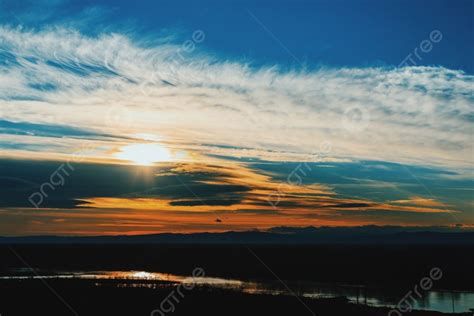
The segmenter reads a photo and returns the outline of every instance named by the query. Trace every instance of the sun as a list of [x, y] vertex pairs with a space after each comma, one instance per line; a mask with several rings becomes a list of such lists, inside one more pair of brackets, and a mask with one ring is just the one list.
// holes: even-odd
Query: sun
[[173, 160], [170, 151], [165, 147], [161, 145], [154, 143], [150, 143], [146, 144], [136, 144], [130, 145], [120, 148], [120, 151], [114, 155], [118, 159], [131, 161], [135, 164], [147, 166], [151, 165], [157, 162], [168, 162]]

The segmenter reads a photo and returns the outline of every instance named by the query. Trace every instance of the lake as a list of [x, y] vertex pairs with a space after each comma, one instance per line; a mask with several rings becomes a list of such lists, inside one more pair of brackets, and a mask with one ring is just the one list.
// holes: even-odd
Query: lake
[[[185, 276], [166, 273], [139, 271], [48, 271], [25, 269], [16, 269], [5, 275], [0, 276], [0, 280], [51, 279], [74, 279], [95, 280], [95, 286], [105, 286], [100, 280], [114, 280], [117, 287], [133, 287], [160, 288], [172, 286], [179, 284], [193, 284], [197, 286], [204, 286], [228, 289], [250, 294], [295, 295], [311, 298], [345, 297], [354, 303], [364, 304], [374, 306], [381, 306], [392, 307], [397, 305], [400, 300], [410, 289], [403, 293], [396, 293], [390, 290], [356, 285], [318, 283], [314, 282], [299, 282], [291, 281], [283, 283], [278, 281], [258, 280], [239, 280], [205, 276], [199, 277]], [[444, 312], [467, 312], [474, 307], [474, 292], [432, 290], [423, 292], [423, 297], [412, 302], [414, 309]]]

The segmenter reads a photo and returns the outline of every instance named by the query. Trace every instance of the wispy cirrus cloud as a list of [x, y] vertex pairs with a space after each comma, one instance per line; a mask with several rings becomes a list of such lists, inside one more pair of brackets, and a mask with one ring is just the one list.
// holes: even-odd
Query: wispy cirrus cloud
[[373, 159], [388, 161], [444, 165], [456, 168], [472, 167], [472, 123], [474, 119], [472, 89], [473, 77], [460, 71], [437, 67], [328, 69], [284, 71], [276, 67], [255, 68], [248, 64], [216, 58], [200, 49], [187, 54], [179, 43], [137, 40], [122, 34], [110, 33], [89, 37], [73, 29], [54, 27], [38, 31], [19, 28], [1, 27], [0, 32], [1, 65], [0, 80], [0, 111], [2, 119], [19, 122], [66, 125], [119, 136], [141, 133], [153, 134], [176, 143], [199, 144], [216, 144], [220, 155], [266, 157], [273, 152], [272, 160], [303, 160], [324, 140], [332, 143], [332, 157], [340, 159]]

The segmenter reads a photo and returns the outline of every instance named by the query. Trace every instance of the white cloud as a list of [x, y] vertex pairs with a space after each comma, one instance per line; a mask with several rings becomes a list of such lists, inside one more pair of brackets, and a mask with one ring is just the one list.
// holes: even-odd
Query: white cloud
[[[57, 123], [122, 135], [141, 133], [158, 135], [170, 141], [185, 144], [212, 144], [251, 148], [242, 151], [242, 156], [275, 157], [274, 151], [281, 152], [280, 159], [294, 159], [294, 155], [307, 155], [316, 151], [324, 140], [332, 144], [331, 154], [338, 159], [374, 159], [401, 162], [446, 165], [453, 167], [472, 167], [473, 77], [460, 71], [437, 67], [331, 69], [327, 68], [311, 71], [281, 71], [277, 67], [255, 68], [242, 63], [216, 59], [197, 50], [186, 54], [181, 43], [153, 45], [118, 34], [107, 34], [97, 37], [87, 37], [73, 30], [54, 28], [38, 32], [4, 27], [0, 29], [0, 78], [0, 116], [9, 120], [51, 124], [51, 117]], [[238, 150], [231, 148], [227, 154], [238, 155]], [[206, 43], [195, 43], [198, 48]], [[218, 153], [226, 154], [224, 147]]]

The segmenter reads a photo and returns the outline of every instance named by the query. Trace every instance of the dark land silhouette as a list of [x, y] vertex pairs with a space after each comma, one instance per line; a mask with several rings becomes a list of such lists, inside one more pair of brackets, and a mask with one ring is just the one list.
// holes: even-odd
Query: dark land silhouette
[[[14, 282], [0, 282], [0, 289], [2, 296], [2, 315], [22, 316], [27, 315], [49, 315], [53, 316], [84, 315], [150, 315], [152, 311], [160, 306], [160, 302], [169, 295], [170, 288], [155, 290], [140, 288], [118, 288], [112, 285], [99, 287], [95, 286], [93, 281], [49, 280], [48, 283], [72, 309], [68, 307], [50, 291], [45, 286], [40, 280], [22, 282], [21, 288]], [[390, 308], [378, 308], [348, 303], [344, 298], [318, 299], [297, 298], [285, 295], [258, 295], [244, 294], [227, 290], [219, 290], [203, 287], [187, 291], [184, 296], [175, 306], [175, 311], [164, 315], [312, 315], [323, 316], [327, 315], [384, 316], [388, 314]], [[403, 314], [411, 316], [450, 315], [436, 312], [422, 311], [414, 311]], [[466, 313], [457, 315], [472, 315]]]
[[[239, 244], [120, 244], [100, 243], [78, 244], [0, 244], [0, 270], [4, 276], [19, 268], [31, 268], [54, 271], [78, 271], [127, 270], [157, 272], [187, 275], [196, 267], [202, 268], [207, 276], [248, 280], [277, 280], [276, 276], [285, 282], [312, 281], [330, 284], [351, 284], [392, 291], [401, 298], [435, 266], [443, 270], [443, 277], [434, 283], [433, 289], [474, 291], [474, 275], [472, 271], [474, 260], [474, 247], [469, 245], [280, 245]], [[0, 280], [0, 289], [2, 300], [1, 309], [2, 315], [74, 315], [48, 287], [52, 288], [80, 315], [149, 315], [170, 292], [170, 288], [157, 289], [118, 287], [115, 280], [102, 281], [99, 287], [94, 280]], [[344, 298], [314, 299], [284, 295], [245, 294], [234, 290], [199, 286], [187, 292], [171, 315], [312, 315], [307, 307], [317, 315], [387, 315], [390, 309], [382, 307], [372, 307], [361, 304], [350, 303]], [[403, 315], [442, 315], [438, 312], [415, 311]]]

